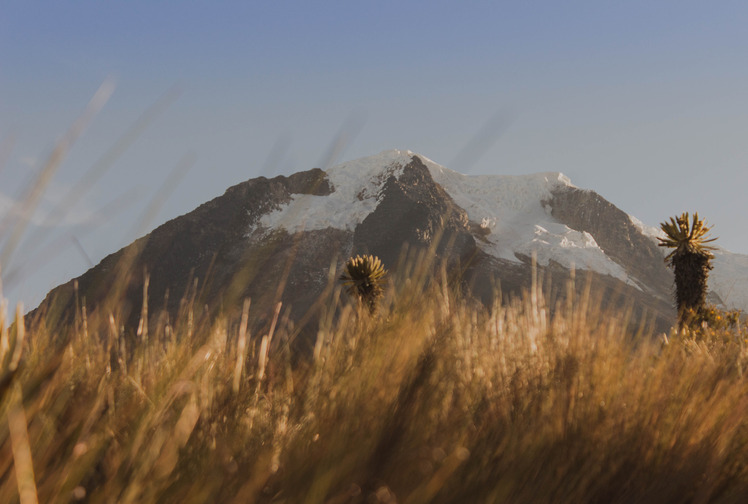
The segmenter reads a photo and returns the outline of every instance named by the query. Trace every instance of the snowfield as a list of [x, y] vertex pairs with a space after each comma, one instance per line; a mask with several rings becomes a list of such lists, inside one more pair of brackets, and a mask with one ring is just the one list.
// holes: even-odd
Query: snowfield
[[550, 209], [543, 203], [551, 198], [553, 190], [563, 186], [574, 187], [568, 177], [558, 172], [551, 172], [520, 176], [500, 175], [467, 176], [445, 168], [419, 155], [429, 168], [434, 180], [441, 185], [459, 206], [466, 210], [471, 220], [488, 228], [490, 232], [486, 237], [487, 243], [478, 242], [484, 251], [498, 258], [518, 261], [517, 254], [529, 256], [535, 253], [539, 264], [546, 266], [552, 260], [566, 267], [591, 270], [612, 276], [629, 284], [636, 286], [621, 266], [608, 258], [589, 233], [574, 230], [556, 221], [550, 214]]
[[[406, 150], [388, 150], [375, 155], [342, 163], [326, 170], [334, 191], [328, 196], [293, 195], [291, 202], [262, 217], [258, 223], [265, 229], [283, 228], [291, 232], [332, 228], [353, 231], [377, 206], [384, 183], [391, 176], [398, 177], [414, 155], [418, 156], [428, 168], [435, 181], [442, 186], [455, 202], [467, 212], [470, 220], [488, 230], [484, 240], [477, 240], [480, 247], [494, 257], [519, 262], [518, 255], [531, 256], [534, 252], [540, 265], [554, 261], [568, 268], [585, 269], [612, 276], [638, 288], [637, 283], [628, 276], [622, 267], [606, 256], [589, 233], [576, 231], [555, 220], [544, 202], [549, 200], [553, 190], [564, 186], [575, 187], [567, 177], [558, 171], [526, 175], [487, 175], [467, 176], [446, 168], [419, 154]], [[714, 269], [710, 276], [710, 287], [729, 307], [748, 311], [748, 256], [717, 250], [715, 254]], [[656, 241], [661, 232], [630, 215], [631, 222], [645, 235]]]
[[327, 170], [328, 179], [335, 190], [330, 195], [322, 196], [294, 194], [291, 202], [262, 217], [259, 222], [261, 226], [270, 229], [281, 227], [291, 232], [332, 228], [351, 231], [376, 209], [379, 202], [379, 195], [387, 179], [392, 175], [399, 178], [405, 165], [411, 160], [409, 156], [405, 162], [405, 158], [401, 153], [407, 151], [389, 150], [376, 155], [339, 164]]

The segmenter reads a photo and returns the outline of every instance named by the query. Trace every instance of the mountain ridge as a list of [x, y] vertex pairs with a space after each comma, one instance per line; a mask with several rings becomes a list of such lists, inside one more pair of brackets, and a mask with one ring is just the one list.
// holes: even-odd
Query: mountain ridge
[[[286, 316], [295, 320], [315, 320], [306, 316], [330, 280], [331, 266], [339, 270], [346, 257], [358, 253], [376, 253], [388, 268], [395, 268], [403, 246], [435, 250], [440, 261], [461, 269], [461, 282], [479, 298], [489, 303], [498, 282], [504, 294], [517, 294], [529, 286], [531, 257], [555, 285], [563, 285], [573, 270], [589, 272], [600, 285], [638, 304], [642, 317], [646, 313], [658, 319], [658, 327], [666, 327], [674, 318], [671, 299], [672, 277], [652, 236], [633, 218], [591, 190], [577, 188], [560, 171], [528, 175], [462, 175], [410, 151], [392, 150], [340, 164], [325, 171], [318, 168], [272, 179], [258, 177], [228, 188], [225, 193], [170, 221], [109, 256], [81, 276], [53, 289], [35, 312], [54, 313], [53, 321], [70, 324], [76, 306], [84, 301], [90, 312], [108, 310], [125, 328], [138, 324], [146, 275], [150, 278], [147, 289], [151, 313], [165, 313], [173, 318], [190, 298], [211, 313], [234, 308], [245, 298], [252, 298], [253, 313], [271, 313], [273, 304], [282, 301]], [[132, 255], [122, 274], [124, 304], [114, 307], [102, 304], [110, 291], [118, 262]]]

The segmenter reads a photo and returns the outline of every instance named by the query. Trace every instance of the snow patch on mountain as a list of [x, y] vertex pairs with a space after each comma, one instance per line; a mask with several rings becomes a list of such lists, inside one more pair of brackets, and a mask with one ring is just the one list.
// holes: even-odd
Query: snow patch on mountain
[[574, 230], [554, 219], [546, 202], [551, 199], [553, 190], [563, 187], [574, 187], [569, 178], [558, 172], [550, 172], [519, 176], [501, 175], [489, 175], [467, 176], [448, 169], [426, 158], [420, 157], [430, 170], [435, 181], [440, 184], [459, 206], [466, 210], [470, 219], [486, 230], [485, 241], [480, 244], [484, 251], [496, 257], [518, 262], [518, 255], [530, 256], [535, 253], [539, 264], [548, 265], [552, 260], [566, 267], [591, 270], [612, 276], [632, 285], [637, 285], [629, 277], [623, 268], [608, 257], [589, 233]]
[[664, 237], [664, 233], [657, 227], [647, 225], [637, 218], [631, 215], [628, 215], [629, 219], [634, 226], [645, 236], [649, 238], [656, 243], [660, 242], [656, 239], [659, 237]]
[[358, 159], [334, 166], [326, 171], [329, 181], [333, 187], [333, 192], [325, 196], [294, 194], [290, 202], [263, 216], [259, 222], [262, 227], [269, 229], [283, 228], [290, 232], [307, 231], [331, 228], [353, 231], [378, 205], [384, 184], [390, 176], [400, 177], [404, 168], [414, 154], [410, 151], [390, 150], [376, 155]]

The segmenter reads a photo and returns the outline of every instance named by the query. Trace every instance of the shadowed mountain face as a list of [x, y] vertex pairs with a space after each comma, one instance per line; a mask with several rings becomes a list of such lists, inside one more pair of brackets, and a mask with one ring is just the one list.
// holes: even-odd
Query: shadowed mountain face
[[412, 247], [430, 247], [434, 240], [439, 240], [435, 251], [438, 258], [452, 263], [469, 260], [477, 251], [475, 240], [470, 232], [467, 213], [458, 207], [442, 187], [435, 183], [428, 169], [418, 157], [414, 156], [409, 164], [405, 166], [401, 177], [390, 176], [385, 182], [378, 207], [355, 228], [353, 253], [370, 253], [376, 255], [389, 267], [394, 267], [405, 243]]
[[[281, 300], [286, 316], [313, 329], [316, 320], [315, 303], [349, 256], [365, 252], [378, 255], [394, 276], [403, 247], [434, 250], [438, 263], [445, 262], [462, 284], [484, 302], [491, 302], [498, 284], [503, 294], [517, 294], [531, 285], [531, 258], [517, 251], [514, 258], [493, 256], [485, 238], [487, 231], [450, 197], [449, 188], [436, 183], [428, 163], [410, 152], [377, 168], [378, 157], [369, 162], [366, 176], [343, 164], [327, 173], [319, 169], [268, 179], [261, 177], [241, 183], [191, 212], [170, 221], [121, 250], [109, 256], [81, 276], [52, 290], [37, 310], [47, 312], [47, 324], [72, 324], [77, 307], [84, 303], [89, 314], [111, 315], [128, 331], [134, 332], [142, 313], [143, 295], [147, 290], [150, 321], [166, 316], [174, 320], [187, 302], [208, 315], [239, 310], [245, 298], [251, 298], [254, 325], [266, 323], [274, 305]], [[653, 317], [658, 328], [665, 328], [675, 319], [670, 300], [672, 279], [655, 244], [632, 224], [629, 216], [593, 192], [562, 185], [541, 202], [558, 225], [591, 236], [607, 257], [625, 271], [627, 281], [591, 271], [577, 273], [577, 279], [587, 276], [606, 291], [601, 303], [633, 303], [636, 315]], [[538, 267], [538, 274], [550, 287], [553, 296], [563, 298], [571, 270], [552, 259]], [[340, 225], [340, 214], [351, 213], [349, 221]], [[501, 233], [491, 238], [501, 245]], [[366, 212], [354, 210], [368, 204]], [[347, 200], [340, 195], [356, 194]]]
[[629, 276], [639, 281], [641, 287], [648, 290], [655, 295], [669, 300], [672, 282], [672, 274], [664, 266], [661, 251], [655, 242], [642, 234], [632, 222], [627, 214], [592, 191], [569, 187], [556, 190], [548, 204], [551, 209], [551, 215], [562, 223], [573, 229], [590, 233], [605, 254], [625, 269]]

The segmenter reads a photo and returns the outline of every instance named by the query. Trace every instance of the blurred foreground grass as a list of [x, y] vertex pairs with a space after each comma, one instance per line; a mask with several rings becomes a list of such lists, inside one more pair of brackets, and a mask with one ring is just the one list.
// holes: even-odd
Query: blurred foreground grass
[[294, 502], [317, 503], [380, 502], [420, 503], [431, 502], [748, 502], [748, 347], [743, 329], [693, 338], [672, 333], [668, 341], [629, 325], [626, 311], [602, 313], [587, 296], [549, 310], [538, 292], [487, 309], [452, 292], [443, 281], [419, 288], [415, 280], [389, 293], [377, 314], [339, 303], [340, 288], [328, 289], [313, 354], [301, 359], [290, 353], [291, 324], [277, 318], [267, 333], [247, 334], [248, 302], [241, 317], [198, 323], [189, 303], [177, 321], [166, 319], [134, 341], [121, 334], [113, 317], [87, 317], [82, 308], [76, 328], [68, 337], [29, 327], [17, 352], [21, 325], [2, 320], [0, 424], [0, 502]]

